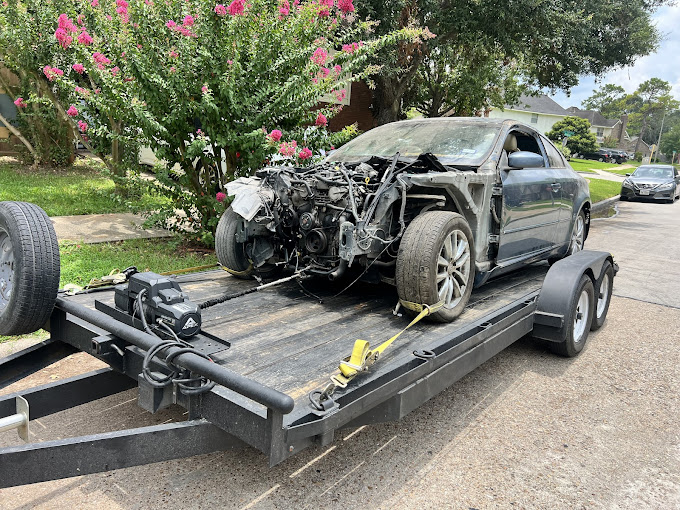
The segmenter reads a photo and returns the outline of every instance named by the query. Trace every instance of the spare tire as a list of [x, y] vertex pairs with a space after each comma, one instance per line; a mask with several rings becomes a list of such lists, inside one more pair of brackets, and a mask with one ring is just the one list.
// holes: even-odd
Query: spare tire
[[52, 313], [58, 292], [60, 276], [60, 263], [59, 248], [55, 231], [49, 218], [41, 208], [33, 204], [22, 202], [0, 202], [0, 335], [17, 335], [35, 332], [46, 324]]

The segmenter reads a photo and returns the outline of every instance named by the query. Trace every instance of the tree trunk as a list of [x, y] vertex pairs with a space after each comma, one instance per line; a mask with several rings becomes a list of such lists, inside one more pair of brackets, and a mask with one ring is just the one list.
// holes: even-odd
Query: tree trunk
[[399, 120], [401, 108], [401, 96], [399, 95], [397, 79], [392, 80], [379, 77], [376, 80], [376, 88], [373, 94], [373, 101], [374, 117], [378, 126]]
[[0, 113], [0, 120], [9, 130], [13, 134], [21, 141], [33, 157], [34, 161], [33, 168], [37, 168], [39, 162], [39, 158], [37, 153], [33, 147], [27, 139], [22, 135], [20, 131], [10, 124], [8, 120]]

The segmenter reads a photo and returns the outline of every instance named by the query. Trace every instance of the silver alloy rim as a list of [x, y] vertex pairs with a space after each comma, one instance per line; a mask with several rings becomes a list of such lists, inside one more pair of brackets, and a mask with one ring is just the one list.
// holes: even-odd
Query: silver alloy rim
[[0, 230], [0, 314], [4, 311], [8, 305], [10, 300], [13, 287], [14, 271], [14, 262], [15, 262], [11, 240], [7, 232]]
[[600, 289], [597, 304], [597, 315], [598, 319], [602, 317], [607, 303], [608, 302], [609, 292], [610, 279], [608, 274], [605, 274], [600, 285]]
[[585, 223], [582, 216], [579, 214], [576, 219], [572, 233], [571, 240], [571, 254], [577, 253], [583, 249], [585, 229], [584, 230]]
[[453, 230], [445, 239], [438, 258], [437, 266], [437, 281], [438, 299], [444, 302], [444, 307], [449, 309], [457, 306], [465, 293], [470, 272], [470, 246], [466, 235], [461, 230]]
[[590, 312], [589, 309], [589, 302], [588, 295], [585, 289], [584, 289], [579, 297], [574, 319], [574, 343], [581, 343], [586, 327], [587, 320]]

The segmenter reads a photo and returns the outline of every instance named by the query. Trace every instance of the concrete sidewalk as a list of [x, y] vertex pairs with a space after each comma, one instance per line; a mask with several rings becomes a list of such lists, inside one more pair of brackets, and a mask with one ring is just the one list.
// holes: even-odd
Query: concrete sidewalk
[[140, 216], [129, 213], [120, 213], [116, 214], [107, 214], [51, 217], [59, 242], [65, 240], [89, 244], [147, 238], [161, 238], [173, 236], [170, 231], [159, 229], [145, 229], [141, 228], [144, 219]]

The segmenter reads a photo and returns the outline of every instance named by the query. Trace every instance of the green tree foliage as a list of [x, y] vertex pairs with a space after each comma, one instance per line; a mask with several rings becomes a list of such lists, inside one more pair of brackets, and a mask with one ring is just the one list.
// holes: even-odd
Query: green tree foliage
[[660, 147], [660, 152], [665, 155], [671, 157], [674, 151], [677, 153], [680, 153], [680, 124], [677, 124], [668, 132], [662, 136]]
[[618, 85], [612, 84], [605, 84], [597, 90], [593, 90], [593, 94], [581, 103], [583, 109], [599, 111], [605, 118], [619, 118], [625, 112], [626, 108], [625, 100], [627, 95], [624, 88]]
[[[0, 24], [11, 27], [0, 35], [0, 48], [21, 69], [31, 73], [46, 95], [50, 95], [107, 163], [122, 161], [121, 148], [144, 143], [151, 147], [170, 169], [160, 172], [157, 191], [171, 197], [172, 205], [154, 217], [169, 227], [199, 232], [208, 241], [217, 224], [216, 193], [233, 177], [249, 174], [269, 160], [282, 160], [294, 164], [307, 163], [335, 141], [324, 128], [346, 93], [347, 79], [374, 72], [367, 59], [386, 46], [401, 43], [417, 44], [424, 32], [410, 27], [376, 37], [371, 34], [376, 23], [357, 20], [352, 1], [335, 2], [310, 0], [299, 2], [260, 0], [234, 0], [226, 6], [211, 0], [187, 0], [183, 2], [107, 0], [52, 0], [11, 0], [0, 8]], [[185, 211], [186, 220], [177, 222], [176, 209]], [[328, 101], [322, 109], [317, 109], [322, 96]], [[30, 56], [34, 41], [40, 50]]]
[[596, 135], [590, 131], [591, 125], [588, 120], [573, 116], [569, 116], [564, 119], [554, 124], [552, 128], [546, 135], [550, 139], [559, 144], [560, 144], [565, 136], [564, 131], [570, 131], [574, 133], [572, 136], [568, 137], [566, 146], [570, 150], [571, 154], [583, 154], [596, 151], [598, 147]]
[[[357, 6], [359, 14], [381, 21], [378, 30], [387, 32], [399, 28], [413, 26], [427, 27], [437, 36], [419, 44], [405, 43], [381, 52], [377, 63], [383, 66], [374, 79], [374, 108], [379, 124], [396, 120], [409, 105], [404, 99], [420, 95], [408, 90], [427, 81], [417, 77], [425, 66], [429, 69], [420, 74], [423, 79], [441, 55], [478, 55], [485, 50], [483, 68], [496, 61], [508, 69], [486, 75], [487, 82], [477, 84], [479, 88], [496, 87], [502, 89], [508, 71], [513, 69], [518, 80], [532, 87], [569, 88], [578, 83], [579, 76], [585, 74], [600, 75], [614, 67], [632, 64], [636, 58], [654, 51], [659, 39], [658, 32], [651, 22], [650, 13], [663, 2], [643, 0], [576, 0], [570, 3], [527, 0], [504, 2], [485, 0], [452, 2], [432, 0], [366, 0]], [[465, 80], [458, 71], [462, 68], [453, 61], [449, 66], [453, 79]], [[477, 110], [484, 107], [484, 102], [475, 105]]]

